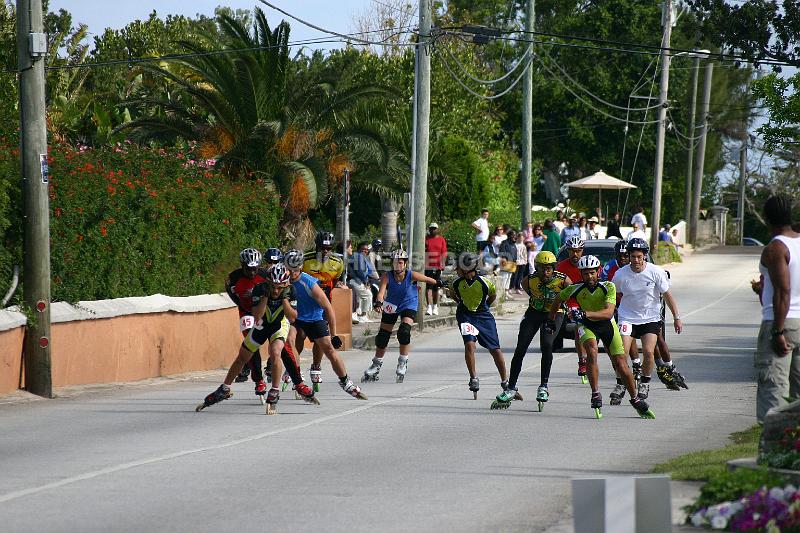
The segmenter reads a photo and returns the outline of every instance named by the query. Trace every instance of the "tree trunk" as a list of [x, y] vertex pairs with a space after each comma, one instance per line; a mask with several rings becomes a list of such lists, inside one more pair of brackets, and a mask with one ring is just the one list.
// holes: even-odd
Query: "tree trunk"
[[382, 197], [381, 231], [384, 250], [391, 250], [397, 245], [397, 240], [398, 205], [394, 199], [386, 197]]
[[554, 205], [563, 199], [560, 190], [561, 183], [558, 175], [551, 171], [544, 168], [543, 173], [545, 193], [549, 201]]

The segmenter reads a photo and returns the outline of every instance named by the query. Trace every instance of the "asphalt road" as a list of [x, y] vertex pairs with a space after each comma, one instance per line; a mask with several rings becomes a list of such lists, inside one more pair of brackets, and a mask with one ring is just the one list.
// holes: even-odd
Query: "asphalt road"
[[[0, 403], [0, 530], [5, 531], [383, 531], [543, 531], [571, 514], [569, 481], [571, 477], [646, 472], [656, 463], [686, 451], [724, 445], [728, 434], [755, 424], [752, 354], [760, 318], [759, 302], [747, 283], [757, 273], [757, 254], [696, 254], [683, 264], [669, 267], [686, 329], [684, 334], [667, 336], [678, 366], [691, 387], [689, 391], [669, 392], [654, 378], [650, 403], [658, 419], [640, 420], [630, 406], [605, 407], [603, 420], [595, 420], [589, 405], [589, 389], [577, 380], [575, 353], [557, 353], [551, 378], [551, 400], [540, 414], [534, 400], [539, 375], [536, 339], [518, 386], [526, 401], [514, 403], [509, 411], [491, 411], [488, 406], [499, 389], [499, 380], [487, 352], [478, 354], [482, 388], [477, 402], [468, 390], [462, 343], [455, 328], [428, 333], [416, 339], [405, 384], [393, 383], [395, 353], [388, 354], [382, 381], [362, 387], [371, 400], [355, 401], [340, 390], [326, 363], [320, 407], [304, 404], [285, 392], [277, 416], [266, 416], [249, 383], [236, 385], [234, 398], [196, 414], [193, 407], [221, 381], [222, 371], [187, 379], [87, 392], [53, 400]], [[520, 315], [504, 316], [497, 321], [509, 363]], [[345, 359], [352, 377], [359, 377], [372, 357], [366, 352], [348, 352]], [[601, 383], [605, 398], [614, 384], [608, 359], [602, 354]]]

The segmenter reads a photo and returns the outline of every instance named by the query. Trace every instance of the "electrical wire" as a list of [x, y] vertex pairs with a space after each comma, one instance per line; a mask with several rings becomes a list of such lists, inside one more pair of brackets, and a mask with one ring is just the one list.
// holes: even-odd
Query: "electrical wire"
[[473, 76], [457, 58], [447, 46], [442, 46], [453, 61], [468, 78], [475, 82], [486, 85], [493, 85], [502, 81], [503, 81], [513, 74], [520, 65], [530, 61], [530, 55], [532, 52], [532, 45], [529, 45], [526, 51], [513, 67], [500, 77], [492, 80], [484, 80]]
[[259, 2], [308, 27], [324, 33], [342, 38], [351, 41], [357, 42], [361, 44], [375, 46], [404, 46], [415, 47], [417, 43], [388, 43], [380, 41], [372, 41], [351, 36], [326, 29], [304, 20], [284, 10], [265, 0], [258, 0]]
[[[444, 57], [445, 56], [440, 55], [440, 60], [451, 77], [455, 81], [465, 90], [470, 94], [479, 98], [491, 101], [502, 97], [510, 92], [519, 82], [524, 76], [527, 71], [531, 66], [532, 60], [528, 60], [525, 67], [516, 79], [507, 87], [499, 93], [489, 96], [478, 93], [465, 84], [461, 79], [452, 69]], [[436, 51], [435, 46], [433, 51]]]
[[548, 60], [552, 61], [552, 64], [574, 85], [591, 97], [601, 103], [609, 107], [628, 112], [644, 112], [661, 107], [660, 103], [652, 105], [646, 107], [636, 108], [621, 106], [611, 103], [596, 95], [570, 76], [559, 64], [548, 55]]

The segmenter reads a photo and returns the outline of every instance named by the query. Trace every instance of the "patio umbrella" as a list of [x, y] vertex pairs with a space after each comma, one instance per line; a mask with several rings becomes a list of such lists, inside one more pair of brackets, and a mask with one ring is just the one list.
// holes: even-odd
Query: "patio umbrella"
[[630, 183], [629, 183], [611, 176], [600, 170], [590, 176], [565, 184], [569, 187], [588, 189], [598, 189], [599, 214], [602, 218], [602, 189], [615, 190], [638, 188]]

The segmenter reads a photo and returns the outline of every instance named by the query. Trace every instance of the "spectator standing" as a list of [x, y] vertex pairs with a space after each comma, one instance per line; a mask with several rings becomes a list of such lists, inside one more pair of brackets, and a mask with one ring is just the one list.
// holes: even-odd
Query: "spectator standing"
[[554, 221], [552, 222], [557, 232], [559, 233], [569, 224], [563, 222], [565, 218], [564, 212], [559, 209], [556, 214]]
[[426, 283], [426, 315], [438, 315], [439, 287], [442, 272], [445, 267], [447, 256], [447, 243], [445, 238], [439, 234], [439, 225], [434, 222], [429, 225], [428, 232], [425, 241], [425, 254], [426, 258], [425, 271], [426, 276], [436, 281], [435, 285]]
[[606, 238], [610, 238], [615, 237], [621, 240], [623, 237], [620, 231], [620, 223], [621, 217], [619, 212], [615, 212], [612, 218], [608, 223]]
[[659, 231], [658, 237], [658, 241], [663, 241], [671, 244], [672, 242], [670, 231], [671, 227], [668, 223], [664, 228]]
[[560, 240], [562, 243], [567, 241], [571, 236], [577, 236], [583, 238], [580, 226], [579, 227], [578, 219], [577, 215], [573, 214], [570, 218], [570, 222], [569, 226], [564, 228], [561, 232], [560, 236]]
[[[516, 233], [512, 230], [507, 238], [502, 239], [498, 247], [498, 251], [497, 255], [499, 260], [501, 284], [500, 285], [502, 289], [501, 294], [504, 292], [511, 299], [510, 293], [511, 279], [517, 267], [516, 262], [516, 258], [517, 251], [515, 243]], [[497, 229], [502, 230], [502, 228]]]
[[557, 255], [558, 251], [561, 246], [561, 240], [558, 232], [556, 229], [552, 220], [546, 218], [543, 230], [543, 236], [545, 239], [543, 246], [539, 247], [538, 251], [549, 251]]
[[765, 416], [769, 410], [785, 404], [787, 397], [796, 398], [800, 393], [800, 374], [797, 370], [800, 363], [800, 234], [792, 229], [792, 203], [787, 197], [771, 196], [764, 204], [763, 214], [773, 237], [762, 252], [760, 261], [762, 317], [755, 356], [755, 366], [757, 377], [757, 395], [756, 414], [758, 422], [763, 422]]
[[500, 250], [500, 246], [507, 238], [504, 228], [502, 226], [498, 226], [494, 230], [490, 244], [492, 252], [495, 257], [499, 257]]
[[599, 223], [599, 218], [592, 216], [588, 221], [588, 232], [590, 236], [589, 239], [599, 239], [599, 232], [597, 228], [597, 224]]
[[527, 246], [524, 242], [524, 236], [522, 231], [516, 235], [516, 241], [515, 245], [517, 254], [516, 263], [516, 270], [511, 282], [511, 290], [519, 294], [523, 294], [522, 287], [522, 280], [528, 275], [528, 253]]
[[636, 214], [634, 214], [631, 220], [631, 224], [633, 225], [638, 222], [640, 230], [646, 231], [648, 222], [646, 217], [644, 213], [644, 208], [640, 205]]
[[[547, 238], [543, 233], [543, 225], [537, 222], [534, 226], [534, 232], [533, 243], [535, 246], [534, 251], [534, 255], [543, 249], [545, 243]], [[533, 274], [535, 264], [529, 259], [529, 273]]]
[[588, 222], [587, 217], [582, 215], [579, 219], [578, 225], [580, 229], [580, 237], [584, 240], [590, 240], [593, 238], [588, 226]]
[[633, 238], [640, 238], [647, 241], [647, 237], [645, 233], [641, 229], [639, 222], [634, 222], [632, 231], [629, 232], [626, 236], [626, 240], [629, 241]]
[[471, 226], [477, 234], [475, 236], [476, 240], [477, 252], [480, 254], [484, 253], [485, 248], [489, 243], [489, 222], [488, 224], [489, 213], [488, 209], [482, 209], [481, 213], [481, 217], [474, 221]]
[[527, 244], [533, 241], [534, 237], [534, 225], [532, 222], [528, 222], [526, 228], [522, 231], [523, 237], [523, 243]]
[[352, 315], [352, 320], [354, 324], [361, 323], [368, 323], [373, 321], [368, 317], [368, 313], [372, 308], [372, 303], [373, 297], [370, 282], [378, 277], [369, 259], [371, 247], [368, 242], [360, 242], [358, 245], [358, 251], [349, 258], [349, 278], [348, 285], [353, 290], [356, 302], [355, 310]]

